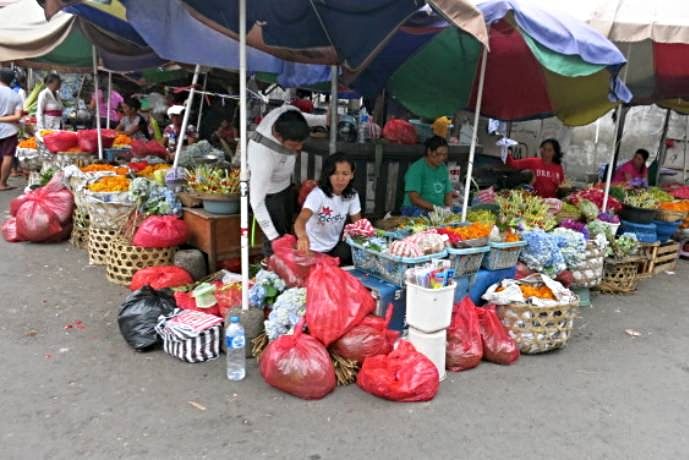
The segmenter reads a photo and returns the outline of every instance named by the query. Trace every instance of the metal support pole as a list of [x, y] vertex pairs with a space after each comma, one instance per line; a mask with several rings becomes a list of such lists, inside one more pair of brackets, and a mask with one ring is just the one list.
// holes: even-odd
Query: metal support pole
[[98, 153], [98, 157], [101, 161], [103, 158], [103, 146], [101, 133], [100, 110], [100, 104], [98, 96], [99, 84], [98, 80], [97, 57], [97, 51], [95, 46], [92, 46], [92, 61], [94, 82], [94, 86], [96, 106], [95, 108], [96, 112], [96, 127], [97, 133]]
[[196, 65], [192, 80], [191, 86], [187, 100], [184, 114], [179, 136], [177, 143], [173, 165], [173, 169], [178, 167], [179, 159], [183, 145], [192, 107], [195, 90], [197, 84], [200, 71], [200, 66]]
[[[198, 113], [196, 128], [197, 132], [201, 133], [200, 132], [203, 110], [205, 99], [206, 98], [202, 95], [200, 99]], [[204, 76], [204, 82], [202, 88], [202, 93], [205, 93], [207, 88], [208, 76], [208, 72], [206, 72]]]
[[246, 27], [246, 0], [239, 0], [239, 39], [240, 43], [239, 62], [240, 106], [240, 139], [239, 143], [240, 153], [240, 229], [242, 296], [242, 310], [247, 311], [249, 307], [248, 293], [249, 287], [249, 253], [248, 230], [248, 218], [249, 208], [248, 203], [249, 179], [247, 157], [247, 149], [248, 145], [247, 132], [247, 59], [246, 50], [247, 46]]
[[335, 153], [337, 148], [337, 128], [338, 118], [337, 114], [338, 100], [337, 98], [338, 94], [338, 66], [332, 64], [331, 69], [331, 80], [330, 103], [329, 116], [330, 114], [329, 149], [329, 154], [331, 155]]
[[106, 128], [110, 130], [111, 120], [111, 105], [112, 83], [112, 72], [108, 71], [108, 88], [107, 92], [106, 111]]

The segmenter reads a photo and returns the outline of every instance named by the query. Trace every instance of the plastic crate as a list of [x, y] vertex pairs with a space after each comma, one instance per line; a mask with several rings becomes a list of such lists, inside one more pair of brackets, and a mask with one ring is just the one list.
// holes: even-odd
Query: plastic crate
[[657, 236], [658, 240], [662, 243], [672, 239], [672, 237], [678, 229], [681, 222], [680, 221], [674, 222], [654, 221], [656, 228]]
[[508, 268], [516, 266], [522, 249], [527, 245], [527, 241], [519, 241], [515, 242], [489, 242], [490, 252], [483, 258], [482, 267], [489, 270], [496, 270]]
[[449, 257], [455, 272], [455, 277], [460, 277], [471, 276], [478, 272], [481, 267], [484, 256], [490, 251], [490, 246], [484, 246], [482, 247], [455, 249], [448, 249]]
[[351, 247], [353, 263], [356, 268], [365, 272], [380, 276], [384, 279], [401, 286], [406, 286], [405, 272], [410, 268], [427, 263], [434, 259], [439, 259], [447, 257], [447, 251], [425, 256], [414, 258], [408, 258], [395, 256], [370, 250], [347, 238], [346, 241]]
[[621, 224], [621, 233], [631, 233], [635, 234], [639, 242], [644, 243], [655, 243], [658, 239], [656, 225], [652, 223], [648, 224], [641, 224], [627, 221], [623, 220]]

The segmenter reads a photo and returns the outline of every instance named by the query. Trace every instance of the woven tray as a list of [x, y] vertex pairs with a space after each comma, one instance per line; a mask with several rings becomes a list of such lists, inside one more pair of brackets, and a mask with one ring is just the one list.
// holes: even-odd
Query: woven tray
[[89, 264], [94, 265], [105, 265], [106, 263], [110, 244], [117, 234], [117, 232], [113, 230], [106, 230], [93, 227], [90, 227], [88, 231], [88, 242]]
[[535, 354], [547, 352], [564, 347], [571, 335], [578, 305], [578, 299], [574, 304], [562, 304], [550, 307], [541, 307], [524, 303], [514, 303], [497, 307], [497, 313], [510, 335], [517, 343], [522, 354]]
[[143, 248], [131, 245], [128, 241], [119, 236], [111, 241], [107, 255], [106, 270], [106, 275], [108, 280], [113, 283], [121, 285], [129, 285], [134, 275], [138, 270], [149, 267], [163, 265], [171, 265], [176, 248]]
[[609, 258], [605, 260], [604, 267], [604, 276], [598, 288], [602, 293], [615, 294], [626, 294], [634, 292], [638, 285], [639, 279], [638, 274], [640, 259], [639, 257], [630, 257], [622, 259], [613, 259]]

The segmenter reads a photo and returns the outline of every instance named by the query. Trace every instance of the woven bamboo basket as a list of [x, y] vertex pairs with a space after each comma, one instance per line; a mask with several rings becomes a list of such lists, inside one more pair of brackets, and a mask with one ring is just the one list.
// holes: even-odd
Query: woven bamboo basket
[[89, 216], [87, 211], [83, 208], [75, 207], [73, 214], [73, 226], [70, 238], [70, 244], [80, 249], [88, 249], [89, 229]]
[[559, 349], [566, 345], [571, 335], [579, 302], [577, 298], [576, 302], [546, 307], [523, 303], [513, 303], [497, 307], [497, 313], [510, 335], [519, 346], [521, 353], [528, 354], [537, 354]]
[[95, 199], [87, 194], [85, 202], [88, 212], [90, 220], [90, 226], [106, 230], [116, 230], [120, 229], [131, 213], [135, 209], [135, 204], [123, 202], [106, 202]]
[[672, 211], [660, 209], [657, 211], [656, 220], [667, 222], [676, 222], [680, 220], [684, 220], [687, 216], [687, 212]]
[[138, 270], [154, 266], [165, 265], [171, 265], [176, 248], [143, 248], [134, 246], [124, 238], [118, 237], [111, 241], [107, 255], [106, 264], [106, 275], [108, 280], [113, 283], [121, 285], [129, 285], [134, 275]]
[[604, 269], [604, 276], [598, 288], [602, 293], [615, 294], [625, 294], [634, 292], [638, 285], [639, 280], [638, 276], [639, 264], [641, 259], [638, 257], [626, 257], [628, 258], [617, 259], [609, 258], [605, 260]]
[[113, 230], [107, 230], [94, 227], [89, 227], [88, 234], [88, 242], [89, 264], [94, 265], [106, 265], [108, 253], [112, 240], [116, 237], [117, 232]]
[[603, 278], [604, 256], [603, 252], [592, 241], [588, 241], [587, 247], [584, 261], [570, 267], [574, 280], [572, 287], [579, 288], [590, 288], [599, 285]]
[[637, 276], [639, 280], [648, 279], [654, 276], [653, 263], [655, 259], [658, 248], [660, 245], [659, 241], [654, 243], [641, 243], [639, 249], [639, 259]]

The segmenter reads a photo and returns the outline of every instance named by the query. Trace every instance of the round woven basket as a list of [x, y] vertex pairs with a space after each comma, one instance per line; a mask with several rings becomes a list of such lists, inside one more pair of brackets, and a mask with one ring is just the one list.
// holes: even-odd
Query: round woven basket
[[497, 307], [497, 313], [508, 332], [518, 345], [522, 354], [535, 354], [547, 352], [564, 347], [571, 336], [574, 320], [579, 302], [577, 298], [575, 303], [558, 305], [547, 307], [542, 307], [524, 303], [513, 303]]
[[73, 214], [73, 223], [72, 232], [70, 236], [70, 244], [80, 249], [88, 249], [89, 229], [89, 216], [87, 211], [83, 208], [75, 207]]
[[106, 230], [119, 230], [135, 208], [134, 203], [110, 202], [105, 202], [93, 199], [87, 194], [85, 202], [86, 208], [88, 212], [90, 220], [90, 226]]
[[129, 285], [134, 275], [138, 270], [149, 267], [163, 265], [171, 265], [176, 248], [143, 248], [134, 246], [128, 241], [120, 237], [113, 239], [110, 245], [107, 256], [106, 269], [106, 275], [108, 280], [113, 283], [121, 285]]
[[609, 258], [605, 260], [603, 278], [598, 288], [602, 293], [617, 294], [626, 294], [634, 292], [638, 285], [639, 279], [638, 275], [640, 259], [639, 257], [628, 257], [621, 259], [615, 259]]
[[584, 261], [570, 267], [574, 280], [572, 287], [577, 288], [590, 288], [599, 285], [603, 278], [604, 264], [604, 254], [593, 242], [588, 241]]
[[113, 230], [107, 230], [93, 227], [89, 227], [88, 234], [88, 242], [89, 264], [94, 265], [105, 265], [106, 263], [110, 244], [117, 234], [117, 232]]

